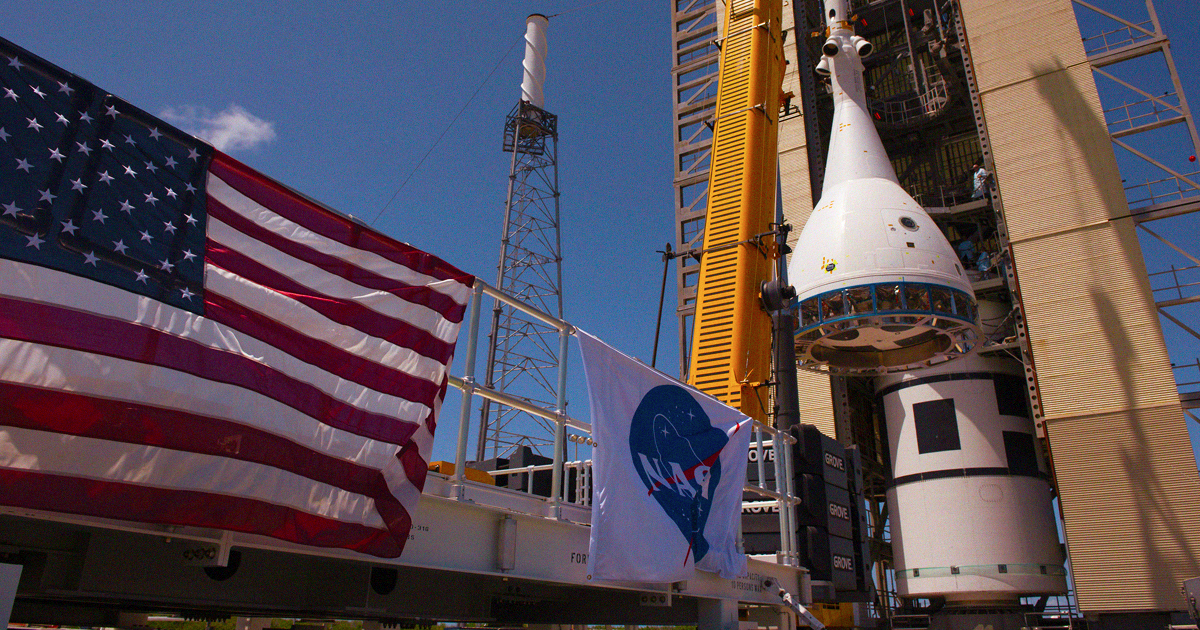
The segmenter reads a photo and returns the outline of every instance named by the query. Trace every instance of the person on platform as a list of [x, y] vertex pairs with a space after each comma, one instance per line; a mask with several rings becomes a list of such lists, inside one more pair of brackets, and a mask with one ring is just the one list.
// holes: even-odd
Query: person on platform
[[983, 197], [987, 191], [987, 187], [990, 180], [990, 173], [984, 167], [977, 163], [971, 166], [972, 174], [972, 180], [973, 190], [972, 199], [979, 199]]

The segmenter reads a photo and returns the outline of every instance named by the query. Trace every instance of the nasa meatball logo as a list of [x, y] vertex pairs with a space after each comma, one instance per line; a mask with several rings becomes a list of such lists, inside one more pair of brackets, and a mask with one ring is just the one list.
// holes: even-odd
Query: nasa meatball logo
[[662, 385], [652, 389], [642, 398], [631, 420], [629, 443], [634, 467], [651, 496], [675, 524], [689, 544], [689, 552], [697, 562], [706, 555], [710, 545], [703, 534], [711, 509], [713, 496], [721, 477], [719, 455], [729, 440], [723, 431], [712, 426], [710, 420], [699, 404], [684, 388], [674, 385]]

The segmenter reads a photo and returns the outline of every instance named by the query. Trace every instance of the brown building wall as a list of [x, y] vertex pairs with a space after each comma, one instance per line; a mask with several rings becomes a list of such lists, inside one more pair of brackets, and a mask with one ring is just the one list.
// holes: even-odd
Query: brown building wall
[[1085, 613], [1184, 609], [1179, 582], [1200, 574], [1200, 482], [1134, 226], [1130, 218], [1092, 74], [1084, 53], [1070, 0], [1030, 0], [1015, 10], [1011, 1], [962, 0], [963, 16], [979, 84], [986, 125], [993, 147], [994, 171], [1009, 228], [1059, 490], [1078, 602]]

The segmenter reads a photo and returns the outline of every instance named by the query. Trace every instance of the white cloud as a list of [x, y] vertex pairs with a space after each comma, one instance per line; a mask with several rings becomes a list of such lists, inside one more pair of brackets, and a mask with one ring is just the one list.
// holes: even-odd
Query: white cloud
[[227, 108], [215, 113], [205, 108], [188, 105], [167, 108], [159, 114], [162, 119], [210, 143], [218, 150], [227, 152], [254, 148], [274, 140], [276, 136], [273, 123], [253, 115], [240, 105], [230, 104]]

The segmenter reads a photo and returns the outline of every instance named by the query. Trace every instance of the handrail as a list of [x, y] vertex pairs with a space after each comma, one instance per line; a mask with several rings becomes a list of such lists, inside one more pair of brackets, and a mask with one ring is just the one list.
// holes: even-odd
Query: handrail
[[[452, 499], [467, 500], [467, 488], [479, 483], [466, 479], [466, 456], [473, 401], [477, 397], [514, 408], [555, 423], [555, 445], [552, 463], [486, 472], [496, 478], [519, 474], [530, 474], [525, 494], [533, 494], [532, 474], [536, 472], [552, 471], [552, 489], [548, 498], [551, 513], [530, 515], [561, 520], [565, 517], [559, 507], [565, 503], [590, 510], [592, 491], [592, 460], [566, 461], [566, 432], [568, 428], [590, 436], [592, 425], [564, 413], [568, 336], [575, 332], [575, 327], [477, 279], [471, 294], [465, 345], [464, 371], [462, 377], [448, 376], [448, 385], [463, 391], [452, 482]], [[481, 309], [480, 304], [484, 296], [493, 298], [559, 331], [559, 369], [555, 409], [546, 408], [528, 400], [478, 383], [475, 374]], [[757, 484], [745, 484], [743, 491], [768, 499], [768, 503], [778, 506], [781, 533], [779, 562], [795, 566], [799, 564], [794, 510], [800, 501], [795, 494], [791, 448], [780, 448], [775, 451], [773, 488], [766, 482], [762, 450], [764, 446], [791, 445], [797, 442], [796, 436], [755, 420], [752, 425], [755, 438], [750, 446], [759, 453], [759, 474]], [[574, 500], [567, 496], [570, 490], [564, 480], [567, 469], [576, 469]], [[572, 434], [572, 442], [603, 447], [588, 440], [578, 439]]]

